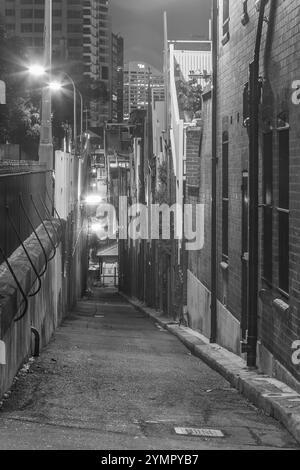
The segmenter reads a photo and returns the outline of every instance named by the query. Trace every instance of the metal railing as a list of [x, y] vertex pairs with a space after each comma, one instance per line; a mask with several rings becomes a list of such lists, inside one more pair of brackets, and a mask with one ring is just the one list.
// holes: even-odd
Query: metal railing
[[[54, 213], [60, 219], [53, 202], [53, 198], [50, 189], [50, 195], [47, 187], [51, 189], [51, 172], [37, 164], [26, 164], [22, 162], [0, 162], [0, 215], [1, 219], [0, 230], [0, 264], [5, 263], [21, 295], [22, 302], [18, 302], [18, 311], [14, 321], [18, 323], [27, 313], [30, 298], [36, 296], [42, 287], [42, 277], [46, 272], [49, 262], [54, 258], [59, 241], [59, 235], [55, 243], [46, 226], [45, 221], [47, 219], [56, 233], [58, 233], [52, 221]], [[35, 274], [35, 280], [27, 293], [24, 289], [22, 279], [17, 275], [9, 257], [18, 247], [22, 248]], [[24, 241], [33, 233], [39, 243], [45, 259], [45, 263], [42, 271], [34, 262]], [[46, 250], [36, 230], [42, 224], [52, 246], [52, 252], [47, 255]]]
[[[47, 200], [46, 189], [47, 178], [50, 178], [50, 174], [46, 171], [44, 167], [34, 164], [11, 162], [9, 164], [0, 162], [0, 245], [5, 256], [8, 257], [25, 241], [42, 222], [40, 221], [49, 218], [47, 211], [46, 204], [49, 208], [49, 200]], [[4, 261], [3, 255], [0, 253], [0, 264]]]

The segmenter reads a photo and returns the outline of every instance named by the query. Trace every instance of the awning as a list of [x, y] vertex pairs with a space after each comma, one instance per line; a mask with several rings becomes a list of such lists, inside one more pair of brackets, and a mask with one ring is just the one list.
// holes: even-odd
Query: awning
[[104, 249], [102, 249], [97, 252], [97, 256], [101, 262], [112, 263], [118, 262], [118, 244], [114, 244]]

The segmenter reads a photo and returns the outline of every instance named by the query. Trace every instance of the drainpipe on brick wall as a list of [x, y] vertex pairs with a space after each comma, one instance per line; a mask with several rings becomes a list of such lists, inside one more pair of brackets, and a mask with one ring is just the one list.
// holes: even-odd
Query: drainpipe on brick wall
[[213, 0], [212, 9], [212, 53], [213, 67], [212, 90], [212, 152], [211, 169], [212, 173], [211, 190], [211, 332], [210, 339], [211, 343], [216, 343], [217, 339], [217, 232], [217, 217], [216, 213], [217, 205], [217, 182], [216, 178], [217, 164], [217, 62], [218, 40], [218, 0]]
[[266, 37], [265, 49], [264, 54], [264, 79], [269, 81], [269, 64], [271, 49], [272, 46], [274, 33], [275, 19], [277, 7], [278, 5], [277, 0], [272, 0], [270, 4], [268, 19], [268, 29]]
[[260, 52], [263, 24], [265, 16], [265, 8], [267, 0], [261, 0], [255, 46], [254, 59], [249, 68], [250, 74], [249, 84], [250, 86], [250, 116], [249, 139], [249, 256], [248, 279], [248, 341], [246, 347], [248, 367], [256, 367], [257, 329], [258, 331], [258, 278], [259, 226], [258, 209], [259, 187], [259, 183], [258, 179], [259, 175], [259, 97], [260, 93], [259, 72]]

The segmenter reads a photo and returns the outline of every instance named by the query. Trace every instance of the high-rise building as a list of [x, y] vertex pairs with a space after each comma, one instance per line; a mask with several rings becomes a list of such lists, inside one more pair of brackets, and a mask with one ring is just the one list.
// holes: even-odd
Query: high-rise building
[[[53, 70], [68, 72], [73, 78], [78, 86], [83, 88], [85, 96], [85, 105], [87, 109], [87, 119], [89, 127], [98, 127], [104, 122], [109, 120], [111, 112], [110, 95], [111, 59], [111, 23], [109, 11], [109, 0], [53, 0]], [[28, 59], [32, 61], [41, 61], [43, 56], [44, 16], [44, 4], [46, 0], [0, 0], [0, 14], [4, 21], [7, 33], [22, 38], [28, 49]], [[85, 92], [90, 87], [91, 93]]]
[[110, 119], [111, 111], [110, 92], [111, 70], [111, 21], [109, 13], [109, 0], [90, 0], [83, 2], [83, 51], [84, 73], [85, 79], [90, 81], [93, 92], [90, 101], [88, 120], [91, 127], [97, 127], [106, 121]]
[[124, 83], [124, 42], [123, 38], [116, 34], [112, 34], [112, 41], [111, 62], [112, 60], [111, 69], [112, 73], [111, 86], [111, 121], [119, 123], [123, 121], [123, 97], [124, 89], [123, 91]]
[[[82, 1], [74, 0], [61, 1], [57, 0], [53, 0], [53, 55], [54, 63], [61, 61], [68, 67], [67, 71], [75, 73], [75, 78], [80, 77], [83, 71], [82, 54], [83, 39], [82, 34]], [[41, 61], [43, 57], [44, 29], [44, 0], [0, 0], [0, 13], [5, 25], [8, 34], [22, 38], [22, 39], [28, 50], [28, 59], [31, 61]]]
[[146, 109], [148, 105], [149, 87], [149, 83], [151, 88], [153, 102], [165, 100], [165, 94], [164, 77], [162, 73], [147, 63], [133, 61], [126, 64], [124, 68], [124, 120], [128, 120], [132, 111], [136, 109]]

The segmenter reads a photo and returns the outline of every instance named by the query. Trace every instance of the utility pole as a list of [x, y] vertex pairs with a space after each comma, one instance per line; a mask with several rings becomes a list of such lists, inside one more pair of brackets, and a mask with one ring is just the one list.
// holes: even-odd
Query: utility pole
[[[42, 105], [41, 128], [39, 151], [39, 163], [46, 164], [47, 169], [52, 170], [53, 168], [53, 154], [52, 131], [51, 108], [51, 90], [49, 86], [44, 86], [42, 93]], [[52, 0], [45, 0], [45, 14], [44, 47], [44, 66], [47, 71], [48, 78], [51, 83], [52, 48]]]

